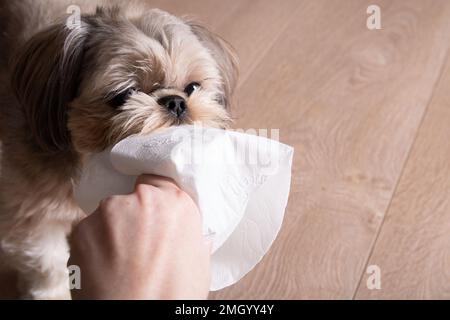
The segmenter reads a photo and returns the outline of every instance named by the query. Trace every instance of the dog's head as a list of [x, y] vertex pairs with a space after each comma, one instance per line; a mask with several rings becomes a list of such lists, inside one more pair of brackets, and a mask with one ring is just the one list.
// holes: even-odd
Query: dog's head
[[137, 17], [128, 18], [117, 9], [97, 9], [96, 14], [82, 17], [79, 25], [70, 29], [63, 23], [54, 25], [36, 35], [25, 44], [16, 60], [12, 79], [13, 87], [23, 107], [32, 138], [43, 151], [52, 152], [74, 150], [80, 153], [87, 153], [100, 151], [131, 134], [148, 133], [168, 126], [201, 122], [206, 126], [226, 127], [229, 121], [227, 109], [237, 77], [237, 63], [232, 48], [223, 40], [198, 24], [180, 19], [160, 10], [151, 10]]

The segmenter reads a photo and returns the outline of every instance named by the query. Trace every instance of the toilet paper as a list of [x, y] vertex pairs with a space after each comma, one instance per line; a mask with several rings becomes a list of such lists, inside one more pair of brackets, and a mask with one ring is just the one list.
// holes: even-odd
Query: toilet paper
[[110, 150], [90, 156], [84, 163], [80, 178], [74, 186], [74, 196], [81, 208], [87, 213], [94, 212], [100, 201], [109, 195], [127, 194], [133, 191], [136, 177], [141, 174], [155, 174], [171, 178], [186, 192], [192, 197], [198, 207], [203, 219], [203, 235], [213, 240], [211, 267], [212, 276], [210, 290], [218, 290], [237, 282], [257, 264], [269, 249], [281, 228], [290, 188], [293, 147], [262, 137], [233, 131], [193, 126], [181, 126], [170, 128], [148, 136], [132, 136], [121, 141]]

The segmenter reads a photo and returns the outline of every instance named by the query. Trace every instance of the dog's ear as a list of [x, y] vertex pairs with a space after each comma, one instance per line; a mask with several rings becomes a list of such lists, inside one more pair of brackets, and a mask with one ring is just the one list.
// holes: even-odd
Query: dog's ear
[[221, 74], [223, 82], [223, 92], [224, 96], [220, 98], [223, 105], [227, 108], [231, 100], [231, 96], [236, 86], [239, 73], [237, 54], [232, 46], [218, 35], [208, 30], [208, 29], [193, 21], [187, 21], [187, 23], [190, 27], [192, 31], [205, 47], [206, 46], [218, 64]]
[[84, 45], [89, 29], [85, 23], [69, 29], [65, 24], [61, 23], [52, 26], [36, 34], [17, 52], [21, 53], [13, 60], [12, 81], [12, 87], [23, 109], [31, 137], [41, 151], [48, 153], [71, 150], [70, 136], [67, 127], [67, 104], [76, 97], [83, 60]]

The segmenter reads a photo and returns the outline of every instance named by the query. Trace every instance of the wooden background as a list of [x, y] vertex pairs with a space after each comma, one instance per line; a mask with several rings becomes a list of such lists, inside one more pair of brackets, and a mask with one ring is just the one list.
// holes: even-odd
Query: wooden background
[[[450, 298], [450, 63], [447, 58], [450, 42], [450, 1], [390, 0], [375, 1], [381, 9], [382, 30], [370, 30], [366, 27], [367, 9], [374, 1], [357, 0], [282, 0], [204, 1], [159, 1], [160, 7], [178, 14], [193, 13], [235, 46], [241, 58], [241, 80], [237, 94], [238, 106], [234, 111], [237, 128], [280, 128], [282, 141], [296, 147], [291, 197], [281, 233], [269, 253], [257, 267], [238, 284], [211, 295], [212, 299], [279, 299]], [[377, 265], [381, 272], [381, 290], [369, 290], [366, 285], [369, 275], [366, 271], [368, 265]]]
[[[197, 17], [234, 45], [241, 59], [241, 76], [237, 94], [238, 107], [233, 110], [237, 128], [280, 128], [281, 141], [296, 147], [292, 191], [282, 231], [268, 254], [258, 266], [239, 283], [224, 290], [211, 294], [212, 299], [398, 299], [450, 298], [450, 63], [448, 56], [450, 41], [450, 0], [233, 0], [157, 0], [155, 6], [177, 14], [190, 14]], [[374, 3], [381, 7], [382, 30], [368, 30], [366, 8]], [[381, 273], [381, 290], [369, 290], [366, 284], [368, 277], [366, 270], [369, 265], [379, 266]]]

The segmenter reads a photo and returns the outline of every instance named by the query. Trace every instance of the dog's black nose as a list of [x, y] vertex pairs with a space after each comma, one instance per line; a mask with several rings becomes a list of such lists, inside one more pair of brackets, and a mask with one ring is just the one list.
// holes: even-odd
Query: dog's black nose
[[167, 96], [160, 99], [158, 101], [159, 104], [166, 107], [170, 112], [178, 117], [180, 117], [184, 115], [186, 111], [186, 104], [185, 99], [180, 96], [174, 95], [170, 95], [172, 96]]

